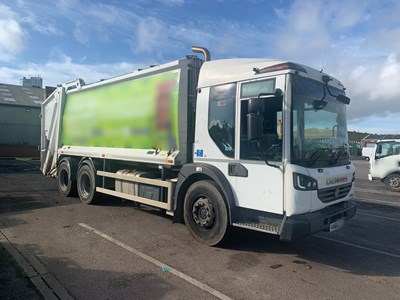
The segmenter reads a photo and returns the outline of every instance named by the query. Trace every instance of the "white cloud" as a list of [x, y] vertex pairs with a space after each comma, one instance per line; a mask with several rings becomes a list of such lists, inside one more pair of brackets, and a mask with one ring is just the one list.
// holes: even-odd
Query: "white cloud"
[[105, 24], [110, 26], [121, 27], [130, 26], [137, 18], [136, 14], [129, 11], [112, 5], [99, 3], [83, 3], [79, 5], [81, 5], [83, 9], [80, 13], [85, 16], [87, 21], [91, 22], [95, 21], [95, 24]]
[[[399, 132], [400, 128], [399, 122], [383, 122], [384, 119], [393, 120], [400, 115], [400, 89], [398, 88], [400, 75], [400, 32], [398, 20], [400, 8], [399, 1], [385, 1], [385, 5], [377, 1], [319, 1], [303, 0], [295, 2], [286, 10], [278, 9], [274, 11], [281, 20], [283, 26], [277, 37], [277, 55], [282, 54], [288, 59], [298, 61], [309, 65], [317, 69], [321, 68], [324, 55], [325, 59], [324, 71], [336, 77], [344, 83], [347, 88], [347, 93], [351, 98], [351, 102], [348, 108], [349, 118], [353, 127], [357, 122], [363, 126], [369, 125], [362, 120], [374, 120], [386, 125], [393, 130]], [[382, 131], [383, 127], [375, 125], [374, 129]]]
[[345, 0], [343, 1], [333, 1], [325, 2], [321, 9], [321, 13], [323, 17], [324, 23], [334, 27], [335, 30], [346, 30], [362, 23], [369, 20], [370, 16], [367, 10], [371, 5], [371, 1], [363, 1]]
[[289, 11], [285, 14], [284, 12], [276, 10], [277, 13], [283, 18], [282, 27], [277, 33], [276, 38], [276, 48], [275, 52], [281, 56], [288, 57], [295, 55], [296, 58], [302, 61], [310, 57], [313, 57], [322, 63], [324, 51], [330, 46], [330, 37], [324, 23], [322, 11], [323, 11], [323, 2], [307, 1], [295, 1]]
[[370, 97], [371, 100], [379, 99], [381, 101], [400, 102], [400, 91], [399, 87], [400, 69], [400, 61], [396, 54], [394, 53], [390, 55], [382, 66], [377, 77], [377, 82], [376, 86], [372, 92], [371, 90]]
[[25, 44], [26, 35], [16, 18], [16, 14], [8, 7], [4, 5], [0, 4], [0, 61], [7, 61], [13, 58], [22, 52], [24, 48]]
[[[138, 25], [137, 24], [138, 20], [143, 20], [143, 17], [138, 17], [134, 9], [127, 9], [120, 6], [109, 4], [105, 4], [98, 1], [90, 1], [70, 0], [64, 1], [57, 2], [57, 9], [53, 13], [55, 17], [60, 19], [64, 23], [70, 22], [74, 38], [80, 43], [86, 45], [94, 42], [95, 38], [104, 43], [110, 42], [112, 38], [122, 33], [125, 35], [128, 32], [133, 32]], [[68, 31], [67, 27], [65, 30]]]
[[25, 17], [21, 18], [21, 23], [23, 24], [27, 24], [29, 28], [42, 34], [47, 35], [51, 35], [60, 36], [64, 35], [64, 32], [60, 29], [57, 26], [53, 21], [48, 22], [47, 20], [41, 20], [36, 16], [30, 13]]
[[136, 39], [133, 43], [132, 50], [136, 53], [149, 53], [154, 52], [155, 49], [160, 49], [162, 50], [165, 45], [166, 39], [168, 31], [168, 26], [160, 21], [154, 18], [148, 17], [143, 19], [139, 21], [136, 31]]
[[86, 45], [89, 43], [89, 39], [88, 37], [83, 30], [81, 25], [79, 22], [75, 24], [75, 28], [74, 29], [73, 34], [76, 40], [81, 43]]
[[[380, 28], [372, 34], [366, 42], [365, 46], [370, 48], [375, 49], [380, 52], [394, 51], [400, 58], [400, 29], [398, 25], [397, 27], [393, 28]], [[400, 6], [399, 9], [400, 11]]]
[[[353, 57], [343, 58], [336, 58], [335, 65], [331, 62], [329, 71], [343, 82], [347, 88], [347, 93], [352, 99], [348, 110], [350, 119], [359, 119], [368, 118], [372, 116], [386, 116], [392, 113], [400, 113], [400, 89], [398, 88], [400, 73], [400, 62], [399, 58], [395, 52], [384, 56], [377, 56], [363, 57], [358, 59]], [[397, 129], [400, 130], [400, 124]]]
[[28, 63], [22, 64], [15, 68], [0, 67], [0, 82], [5, 83], [18, 84], [19, 80], [20, 79], [27, 74], [40, 74], [43, 79], [44, 85], [55, 86], [81, 77], [87, 83], [95, 82], [100, 80], [109, 78], [134, 71], [142, 66], [140, 66], [126, 62], [119, 62], [107, 64], [98, 64], [94, 65], [84, 64], [74, 62], [72, 58], [64, 54], [61, 50], [56, 48], [52, 52], [52, 59], [44, 64]]

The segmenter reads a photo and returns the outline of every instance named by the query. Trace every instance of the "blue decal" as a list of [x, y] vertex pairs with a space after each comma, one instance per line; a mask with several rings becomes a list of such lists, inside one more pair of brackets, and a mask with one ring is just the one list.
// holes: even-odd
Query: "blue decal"
[[196, 150], [195, 156], [196, 155], [198, 157], [203, 157], [203, 150], [198, 150], [200, 149]]

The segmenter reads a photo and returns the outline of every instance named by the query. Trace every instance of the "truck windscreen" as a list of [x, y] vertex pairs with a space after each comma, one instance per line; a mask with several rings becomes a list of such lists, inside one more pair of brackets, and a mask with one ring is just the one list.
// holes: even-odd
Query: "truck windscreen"
[[[337, 165], [344, 165], [349, 163], [348, 138], [346, 120], [346, 108], [344, 104], [336, 100], [336, 98], [327, 93], [326, 88], [323, 83], [307, 79], [297, 75], [293, 75], [292, 80], [292, 94], [291, 159], [291, 163], [309, 167], [327, 167]], [[330, 90], [335, 96], [343, 92], [330, 86]]]

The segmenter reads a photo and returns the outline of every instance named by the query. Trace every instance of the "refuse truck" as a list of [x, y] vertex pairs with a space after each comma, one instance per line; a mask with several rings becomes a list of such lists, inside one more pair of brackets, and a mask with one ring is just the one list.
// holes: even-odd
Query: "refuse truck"
[[384, 140], [379, 140], [376, 144], [374, 148], [374, 152], [370, 159], [370, 165], [369, 172], [368, 176], [369, 180], [381, 180], [386, 186], [388, 190], [396, 192], [400, 192], [400, 140], [396, 139], [390, 140], [389, 138]]
[[56, 177], [58, 188], [63, 197], [77, 194], [84, 204], [94, 204], [102, 196], [122, 198], [144, 206], [165, 211], [177, 223], [185, 223], [195, 240], [207, 245], [216, 245], [234, 233], [233, 226], [278, 235], [282, 241], [290, 241], [322, 231], [335, 231], [356, 214], [356, 205], [352, 200], [354, 193], [355, 169], [349, 157], [346, 108], [350, 101], [341, 82], [331, 76], [306, 66], [288, 61], [268, 59], [231, 59], [211, 60], [209, 50], [194, 46], [192, 50], [200, 55], [188, 55], [176, 61], [139, 70], [123, 75], [89, 84], [79, 79], [61, 85], [43, 102], [41, 117], [41, 170], [45, 175]]

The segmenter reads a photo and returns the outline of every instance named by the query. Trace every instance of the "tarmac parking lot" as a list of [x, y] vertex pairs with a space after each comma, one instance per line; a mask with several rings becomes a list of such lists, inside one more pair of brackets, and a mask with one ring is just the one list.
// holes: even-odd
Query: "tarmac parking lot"
[[0, 299], [223, 299], [399, 299], [400, 291], [400, 194], [386, 190], [385, 185], [378, 181], [367, 181], [368, 161], [353, 160], [356, 167], [356, 202], [358, 206], [356, 216], [347, 222], [341, 230], [330, 233], [321, 233], [299, 241], [288, 243], [281, 242], [274, 236], [235, 228], [231, 240], [221, 247], [208, 247], [194, 242], [184, 224], [173, 224], [171, 218], [157, 211], [137, 206], [130, 202], [108, 197], [96, 205], [84, 205], [76, 198], [65, 198], [59, 195], [54, 179], [43, 176], [39, 171], [39, 160], [0, 160]]

